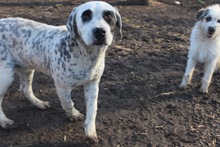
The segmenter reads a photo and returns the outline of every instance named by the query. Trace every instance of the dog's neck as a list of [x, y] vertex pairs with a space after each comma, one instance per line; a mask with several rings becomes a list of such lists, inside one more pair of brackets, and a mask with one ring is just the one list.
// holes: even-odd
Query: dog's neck
[[103, 59], [104, 61], [105, 53], [108, 47], [107, 45], [105, 46], [90, 46], [86, 45], [82, 39], [80, 38], [82, 37], [77, 36], [73, 37], [71, 36], [73, 35], [69, 34], [67, 36], [68, 43], [70, 47], [78, 46], [78, 47], [80, 50], [79, 54], [81, 55], [79, 56], [84, 56], [84, 58], [89, 58], [90, 60], [95, 62], [101, 59], [101, 60]]

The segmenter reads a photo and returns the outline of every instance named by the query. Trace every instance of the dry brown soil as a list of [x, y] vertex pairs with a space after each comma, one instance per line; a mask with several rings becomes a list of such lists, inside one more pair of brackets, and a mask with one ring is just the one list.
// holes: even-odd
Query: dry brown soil
[[[124, 37], [121, 41], [115, 36], [115, 41], [112, 46], [108, 49], [106, 59], [106, 67], [100, 85], [100, 91], [98, 103], [98, 113], [96, 122], [99, 144], [91, 144], [84, 138], [83, 121], [75, 122], [70, 122], [65, 115], [56, 94], [52, 79], [40, 73], [36, 73], [33, 85], [34, 91], [37, 97], [52, 102], [52, 108], [44, 111], [38, 109], [28, 102], [25, 97], [18, 92], [19, 82], [18, 76], [8, 91], [3, 102], [3, 108], [7, 116], [12, 119], [18, 124], [17, 128], [9, 130], [0, 129], [0, 146], [15, 146], [19, 147], [36, 146], [47, 146], [51, 147], [58, 146], [74, 146], [85, 147], [89, 146], [112, 147], [163, 147], [167, 146], [172, 147], [177, 146], [202, 147], [220, 146], [220, 74], [215, 74], [209, 89], [209, 94], [203, 94], [199, 92], [200, 81], [203, 73], [202, 64], [198, 66], [193, 79], [193, 85], [186, 90], [182, 90], [178, 88], [185, 69], [189, 44], [189, 36], [192, 28], [195, 22], [195, 17], [196, 13], [203, 5], [194, 0], [181, 0], [181, 5], [173, 5], [174, 0], [161, 0], [151, 7], [144, 6], [118, 5], [114, 0], [113, 4], [119, 9], [123, 19], [123, 33]], [[73, 1], [75, 5], [63, 4], [49, 4], [45, 5], [29, 3], [18, 4], [10, 3], [0, 3], [0, 17], [18, 16], [35, 20], [53, 25], [64, 25], [70, 12], [74, 6], [83, 1]], [[75, 103], [76, 108], [85, 114], [85, 106], [82, 86], [72, 91], [72, 97]], [[217, 3], [220, 0], [206, 0], [206, 5]]]

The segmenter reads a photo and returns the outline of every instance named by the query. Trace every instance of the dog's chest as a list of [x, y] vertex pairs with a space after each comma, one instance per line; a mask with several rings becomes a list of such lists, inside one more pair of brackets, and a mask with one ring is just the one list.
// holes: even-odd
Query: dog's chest
[[82, 82], [88, 81], [100, 78], [103, 72], [104, 68], [104, 60], [96, 59], [95, 61], [91, 61], [91, 60], [86, 62], [85, 61], [83, 65], [79, 65], [79, 69], [77, 71], [76, 69], [76, 74], [77, 72], [80, 78], [79, 81]]
[[213, 52], [209, 52], [206, 48], [200, 47], [200, 50], [199, 48], [196, 54], [195, 54], [198, 61], [204, 63], [202, 62], [206, 62], [210, 60], [211, 59], [213, 59], [211, 58], [215, 55], [211, 53]]
[[64, 74], [62, 74], [62, 76], [61, 80], [65, 83], [72, 87], [74, 87], [86, 83], [86, 82], [98, 79], [102, 76], [104, 69], [104, 54], [94, 59], [88, 58], [80, 58], [76, 60], [74, 60], [73, 64], [68, 64], [66, 67]]
[[190, 54], [192, 54], [194, 59], [198, 61], [198, 62], [205, 63], [210, 62], [219, 57], [220, 53], [220, 50], [218, 49], [218, 45], [214, 43], [206, 42], [201, 43], [201, 41], [198, 45], [197, 43], [196, 45], [192, 50]]

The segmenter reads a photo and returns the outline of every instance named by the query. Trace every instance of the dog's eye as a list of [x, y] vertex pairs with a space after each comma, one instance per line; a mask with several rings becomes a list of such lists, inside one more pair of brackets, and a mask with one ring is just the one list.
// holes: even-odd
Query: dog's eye
[[207, 17], [206, 20], [207, 22], [211, 21], [211, 17]]
[[91, 20], [92, 16], [92, 11], [91, 10], [87, 10], [83, 12], [81, 17], [82, 17], [83, 22], [86, 22]]
[[218, 19], [217, 22], [220, 23], [220, 19]]
[[103, 18], [107, 21], [106, 22], [110, 23], [113, 18], [114, 14], [113, 16], [113, 12], [109, 11], [105, 11], [103, 14]]

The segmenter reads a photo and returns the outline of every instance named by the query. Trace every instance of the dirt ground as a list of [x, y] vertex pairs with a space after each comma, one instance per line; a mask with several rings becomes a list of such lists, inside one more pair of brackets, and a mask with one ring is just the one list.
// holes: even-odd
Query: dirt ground
[[[123, 33], [124, 37], [121, 41], [115, 36], [115, 43], [108, 49], [106, 59], [106, 67], [100, 85], [100, 91], [98, 105], [98, 112], [96, 121], [99, 144], [91, 144], [84, 138], [83, 121], [75, 122], [71, 122], [67, 119], [56, 94], [52, 79], [40, 73], [36, 73], [33, 85], [36, 96], [48, 101], [52, 102], [52, 108], [44, 111], [37, 109], [18, 92], [19, 82], [17, 76], [15, 81], [8, 91], [3, 102], [3, 108], [7, 116], [12, 119], [18, 124], [17, 128], [9, 130], [0, 129], [0, 146], [15, 146], [20, 147], [37, 146], [74, 146], [85, 147], [89, 146], [112, 147], [172, 147], [176, 146], [195, 147], [203, 147], [220, 146], [220, 74], [215, 74], [209, 89], [209, 94], [203, 94], [199, 92], [200, 81], [202, 76], [202, 64], [198, 66], [193, 79], [193, 85], [184, 91], [178, 88], [180, 83], [185, 69], [189, 44], [189, 36], [195, 21], [196, 12], [205, 5], [199, 3], [195, 0], [181, 0], [181, 5], [174, 5], [174, 0], [159, 0], [153, 7], [143, 6], [115, 5], [119, 10], [122, 16], [123, 22]], [[21, 4], [17, 5], [0, 3], [0, 17], [18, 16], [35, 20], [53, 25], [64, 25], [70, 12], [74, 6], [67, 4], [48, 5], [44, 6], [37, 4]], [[72, 97], [75, 103], [75, 107], [85, 114], [85, 106], [82, 87], [78, 87], [72, 93]], [[206, 5], [217, 3], [220, 0], [206, 0]], [[73, 1], [76, 5], [83, 1]]]

